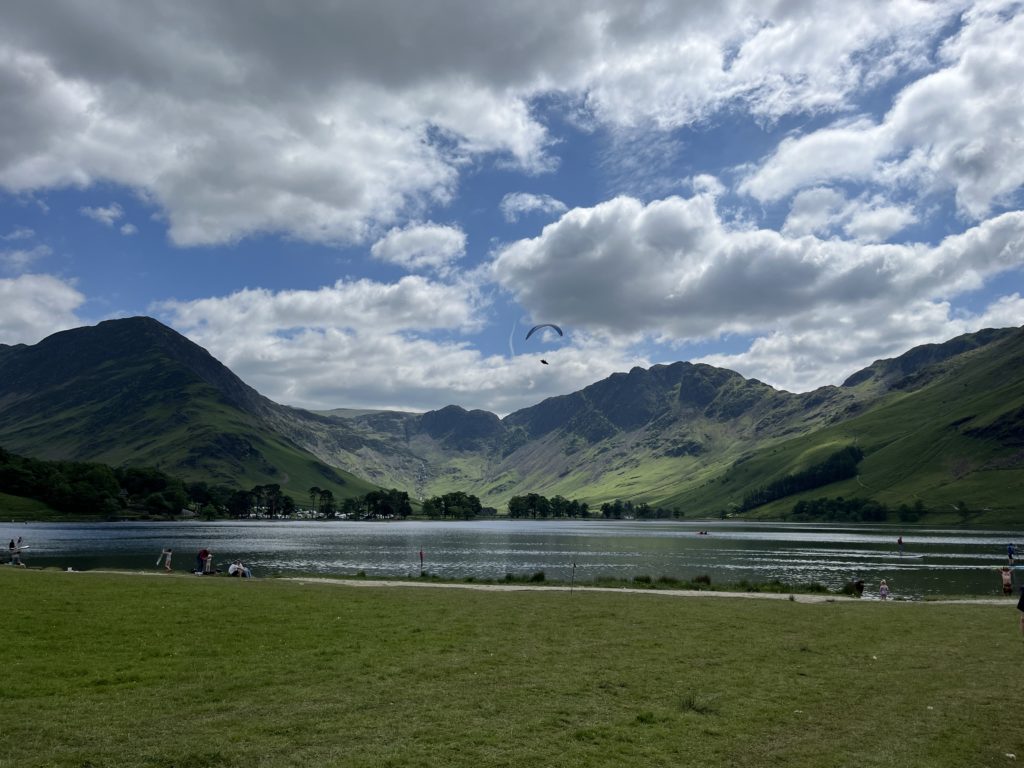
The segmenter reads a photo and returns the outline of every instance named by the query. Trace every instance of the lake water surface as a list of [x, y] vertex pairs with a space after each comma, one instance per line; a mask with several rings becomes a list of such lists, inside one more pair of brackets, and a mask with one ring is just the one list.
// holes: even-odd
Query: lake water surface
[[[371, 577], [417, 576], [420, 571], [419, 551], [424, 551], [424, 570], [442, 577], [503, 579], [507, 573], [525, 577], [542, 570], [549, 579], [569, 580], [574, 570], [578, 583], [605, 576], [631, 579], [639, 575], [688, 579], [705, 574], [715, 583], [779, 580], [799, 584], [819, 582], [835, 590], [859, 575], [867, 584], [866, 596], [874, 596], [880, 578], [887, 580], [895, 596], [917, 599], [930, 595], [1001, 595], [998, 567], [1007, 564], [1007, 544], [1024, 545], [1024, 530], [1001, 531], [786, 523], [568, 520], [541, 521], [375, 522], [247, 521], [0, 525], [2, 543], [21, 536], [29, 546], [23, 557], [29, 565], [77, 569], [113, 568], [153, 570], [162, 548], [173, 548], [175, 570], [187, 571], [194, 567], [197, 551], [210, 548], [220, 569], [239, 557], [259, 575], [354, 575], [361, 571]], [[1014, 573], [1017, 586], [1024, 580], [1024, 567]], [[901, 557], [895, 543], [902, 534], [905, 548]]]

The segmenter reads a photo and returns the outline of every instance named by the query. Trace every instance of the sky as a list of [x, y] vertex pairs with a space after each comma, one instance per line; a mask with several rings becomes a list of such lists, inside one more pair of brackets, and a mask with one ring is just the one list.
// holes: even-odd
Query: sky
[[[276, 402], [313, 409], [378, 408], [423, 411], [453, 404], [505, 414], [584, 387], [619, 371], [682, 360], [724, 367], [794, 393], [837, 384], [874, 361], [979, 329], [1024, 325], [1024, 5], [1015, 2], [805, 1], [692, 3], [644, 1], [314, 0], [6, 0], [0, 34], [0, 344], [34, 343], [60, 330], [136, 315], [153, 316], [207, 349], [250, 385]], [[538, 323], [556, 323], [565, 335], [547, 331], [524, 337]]]

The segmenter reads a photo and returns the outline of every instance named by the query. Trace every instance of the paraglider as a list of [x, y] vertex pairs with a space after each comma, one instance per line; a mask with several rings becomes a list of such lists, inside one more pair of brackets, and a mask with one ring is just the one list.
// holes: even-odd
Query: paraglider
[[548, 361], [541, 359], [540, 362], [545, 365], [549, 365]]
[[549, 327], [555, 330], [560, 337], [564, 335], [560, 327], [556, 325], [550, 323], [546, 323], [533, 326], [528, 332], [525, 337], [527, 341], [535, 331], [542, 328]]

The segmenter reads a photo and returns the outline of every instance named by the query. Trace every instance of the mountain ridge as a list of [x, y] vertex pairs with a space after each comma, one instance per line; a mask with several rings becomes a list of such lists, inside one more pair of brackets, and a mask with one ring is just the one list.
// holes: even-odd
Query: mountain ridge
[[[504, 416], [453, 404], [423, 413], [351, 409], [318, 412], [276, 404], [247, 385], [202, 348], [152, 318], [114, 320], [53, 335], [35, 345], [0, 346], [5, 378], [0, 384], [0, 446], [46, 458], [71, 458], [122, 463], [150, 459], [194, 477], [210, 472], [214, 478], [275, 478], [294, 488], [334, 474], [341, 494], [379, 486], [394, 487], [420, 498], [463, 489], [500, 508], [511, 495], [536, 492], [596, 502], [629, 498], [717, 511], [759, 477], [753, 472], [741, 483], [738, 467], [756, 468], [765, 456], [785, 454], [801, 441], [812, 441], [804, 459], [789, 460], [788, 470], [821, 454], [820, 437], [836, 433], [835, 444], [853, 440], [842, 428], [911, 397], [928, 404], [927, 392], [950, 390], [949, 378], [972, 360], [1014, 383], [1006, 402], [1024, 401], [1013, 376], [1024, 366], [1024, 344], [1021, 329], [987, 329], [872, 363], [839, 385], [793, 394], [723, 368], [683, 361], [620, 372], [568, 394], [549, 398]], [[1020, 414], [986, 401], [990, 419], [975, 414], [956, 429], [959, 441], [1001, 439], [1004, 464], [1021, 438]], [[1001, 373], [999, 349], [1007, 351]]]

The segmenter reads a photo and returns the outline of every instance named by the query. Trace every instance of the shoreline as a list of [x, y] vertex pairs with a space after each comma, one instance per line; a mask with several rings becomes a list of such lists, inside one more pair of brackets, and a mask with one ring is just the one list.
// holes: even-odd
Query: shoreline
[[[841, 594], [831, 594], [788, 592], [751, 592], [719, 590], [650, 589], [630, 587], [610, 587], [552, 584], [548, 585], [422, 581], [358, 578], [334, 578], [310, 576], [283, 576], [236, 580], [248, 582], [292, 582], [302, 585], [318, 584], [362, 588], [400, 588], [455, 589], [497, 592], [567, 592], [653, 595], [676, 598], [730, 598], [780, 600], [807, 604], [838, 603], [854, 604], [863, 603], [880, 603], [926, 605], [980, 605], [1016, 607], [1016, 597], [977, 597], [963, 596], [938, 599], [903, 599], [896, 597], [885, 601], [874, 598], [859, 598]], [[19, 569], [18, 572], [92, 574], [161, 577], [195, 577], [191, 572], [175, 572], [105, 569], [65, 571], [57, 569]]]

